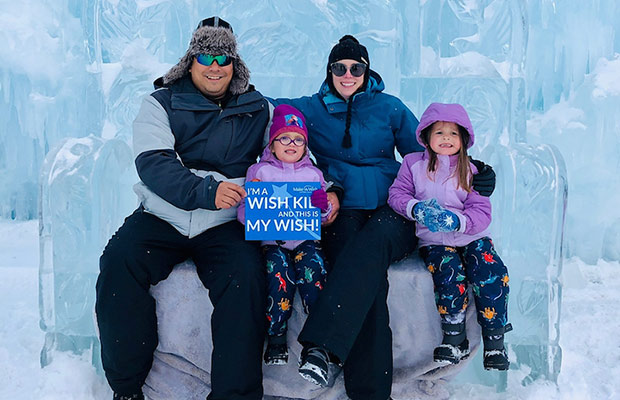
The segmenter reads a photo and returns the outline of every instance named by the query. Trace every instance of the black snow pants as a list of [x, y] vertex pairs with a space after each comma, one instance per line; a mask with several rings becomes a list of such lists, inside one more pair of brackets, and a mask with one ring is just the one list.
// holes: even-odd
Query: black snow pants
[[390, 328], [387, 301], [388, 288], [387, 269], [391, 263], [400, 259], [414, 250], [417, 242], [414, 223], [403, 218], [386, 205], [375, 210], [342, 210], [333, 224], [324, 230], [322, 241], [327, 258], [332, 264], [325, 286], [313, 308], [298, 338], [301, 344], [309, 343], [323, 347], [344, 361], [345, 388], [348, 396], [353, 400], [366, 399], [386, 400], [390, 397], [392, 381], [392, 333]]
[[114, 392], [126, 395], [140, 392], [152, 364], [154, 351], [158, 343], [155, 301], [149, 294], [149, 288], [168, 277], [174, 265], [190, 258], [196, 263], [199, 278], [207, 289], [214, 308], [211, 318], [213, 347], [211, 371], [211, 392], [207, 399], [261, 399], [263, 394], [261, 355], [266, 328], [264, 313], [266, 305], [266, 284], [264, 266], [257, 242], [246, 242], [242, 225], [234, 221], [214, 227], [191, 239], [181, 234], [168, 223], [139, 209], [129, 216], [109, 241], [100, 259], [100, 274], [97, 281], [96, 310], [101, 342], [102, 360], [107, 379]]

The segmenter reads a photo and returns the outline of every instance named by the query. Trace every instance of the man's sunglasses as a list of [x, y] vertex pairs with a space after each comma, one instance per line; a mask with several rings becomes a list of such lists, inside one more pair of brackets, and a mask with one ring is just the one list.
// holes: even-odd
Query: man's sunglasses
[[195, 56], [198, 63], [205, 66], [211, 66], [214, 61], [220, 66], [226, 66], [232, 63], [233, 59], [232, 57], [225, 55], [216, 55], [206, 54], [202, 53]]
[[349, 70], [352, 76], [357, 77], [361, 77], [365, 73], [367, 65], [363, 63], [354, 63], [348, 68], [344, 63], [335, 62], [330, 65], [331, 71], [335, 76], [340, 77], [346, 74], [347, 70]]

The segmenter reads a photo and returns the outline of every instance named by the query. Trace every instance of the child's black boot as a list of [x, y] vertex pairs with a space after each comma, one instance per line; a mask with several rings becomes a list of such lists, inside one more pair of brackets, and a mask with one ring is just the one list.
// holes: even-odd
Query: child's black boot
[[278, 336], [268, 336], [268, 342], [267, 347], [264, 354], [264, 361], [266, 365], [283, 365], [287, 364], [288, 360], [288, 348], [287, 344], [286, 333]]
[[140, 393], [129, 395], [122, 395], [115, 393], [113, 395], [113, 400], [144, 400], [144, 397], [142, 393]]
[[508, 332], [512, 330], [511, 323], [501, 328], [492, 330], [483, 330], [484, 358], [483, 363], [485, 370], [500, 370], [504, 371], [509, 369], [509, 361], [506, 349], [504, 345], [504, 333]]
[[434, 362], [456, 364], [470, 355], [469, 347], [469, 343], [466, 337], [465, 326], [465, 322], [454, 324], [442, 323], [442, 329], [444, 333], [442, 344], [434, 349]]

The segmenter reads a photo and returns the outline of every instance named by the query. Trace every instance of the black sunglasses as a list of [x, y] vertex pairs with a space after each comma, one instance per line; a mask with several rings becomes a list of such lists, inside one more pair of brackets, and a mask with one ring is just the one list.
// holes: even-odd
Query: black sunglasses
[[365, 73], [367, 66], [363, 63], [355, 63], [348, 67], [345, 64], [337, 62], [333, 62], [330, 66], [331, 71], [335, 76], [340, 77], [346, 74], [347, 70], [349, 70], [352, 76], [357, 77], [361, 77]]

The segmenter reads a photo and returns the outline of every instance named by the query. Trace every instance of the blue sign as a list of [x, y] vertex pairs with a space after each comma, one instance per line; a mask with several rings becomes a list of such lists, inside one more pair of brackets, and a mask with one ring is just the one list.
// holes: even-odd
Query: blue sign
[[320, 188], [320, 182], [245, 182], [245, 188], [247, 195], [245, 202], [245, 240], [316, 240], [320, 239], [321, 218], [319, 209], [312, 206], [310, 197], [313, 191]]

